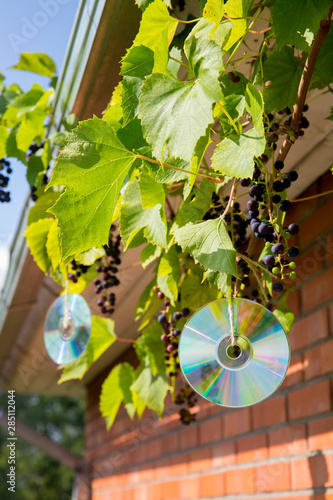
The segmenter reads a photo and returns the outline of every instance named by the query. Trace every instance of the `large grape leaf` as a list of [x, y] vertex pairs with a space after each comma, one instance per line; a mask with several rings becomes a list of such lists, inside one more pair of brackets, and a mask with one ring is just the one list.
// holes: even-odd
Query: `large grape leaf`
[[249, 9], [253, 2], [253, 0], [229, 0], [225, 5], [225, 10], [226, 14], [230, 17], [232, 22], [234, 26], [232, 30], [230, 30], [228, 38], [226, 42], [223, 47], [225, 50], [229, 50], [247, 31], [247, 21], [246, 17], [248, 16]]
[[178, 254], [176, 249], [176, 245], [172, 245], [168, 251], [162, 255], [158, 266], [157, 275], [157, 285], [159, 288], [170, 301], [174, 306], [178, 296], [178, 284], [180, 276], [180, 268]]
[[324, 41], [318, 56], [315, 69], [316, 73], [324, 85], [329, 85], [333, 83], [333, 31], [332, 26]]
[[222, 219], [218, 218], [196, 224], [190, 223], [176, 230], [174, 234], [176, 240], [180, 245], [184, 251], [188, 251], [196, 261], [203, 265], [207, 269], [223, 272], [230, 274], [237, 275], [236, 268], [236, 253]]
[[59, 223], [63, 258], [76, 254], [94, 247], [99, 247], [108, 242], [109, 231], [121, 188], [135, 158], [134, 154], [127, 150], [117, 137], [113, 129], [107, 122], [95, 117], [82, 123], [68, 135], [65, 141], [65, 146], [60, 155], [48, 186], [63, 185], [66, 189], [54, 206], [48, 210], [57, 217]]
[[0, 158], [4, 157], [6, 154], [6, 143], [9, 135], [9, 131], [8, 131], [6, 126], [0, 125]]
[[147, 364], [142, 370], [135, 381], [132, 385], [131, 388], [146, 405], [161, 417], [163, 412], [165, 398], [169, 389], [169, 385], [165, 371], [154, 375], [151, 367]]
[[27, 224], [28, 226], [32, 223], [44, 218], [49, 218], [50, 214], [46, 212], [56, 201], [59, 197], [59, 193], [50, 190], [41, 196], [31, 208], [28, 215]]
[[47, 55], [43, 53], [21, 53], [19, 62], [14, 66], [10, 68], [12, 69], [23, 70], [50, 77], [52, 78], [56, 71], [56, 66], [53, 60]]
[[171, 232], [173, 232], [180, 227], [185, 225], [190, 222], [199, 222], [203, 217], [210, 207], [212, 198], [212, 193], [216, 187], [215, 184], [207, 179], [203, 179], [198, 188], [193, 189], [193, 196], [186, 199], [178, 210], [173, 224]]
[[106, 418], [106, 424], [108, 429], [112, 426], [120, 406], [122, 402], [123, 402], [130, 417], [134, 418], [135, 410], [133, 402], [133, 396], [131, 386], [135, 378], [134, 369], [129, 363], [122, 363], [115, 366], [103, 383], [100, 398], [100, 409], [102, 416]]
[[53, 218], [48, 218], [46, 219], [41, 219], [29, 225], [25, 232], [25, 236], [27, 241], [28, 246], [33, 257], [39, 268], [46, 274], [50, 268], [51, 264], [51, 261], [47, 252], [46, 245], [48, 236], [50, 229], [54, 222]]
[[204, 8], [203, 13], [203, 17], [209, 21], [212, 22], [216, 23], [217, 27], [220, 22], [223, 16], [224, 12], [224, 0], [207, 0], [207, 2]]
[[92, 316], [92, 325], [91, 334], [87, 348], [75, 361], [67, 365], [61, 365], [60, 368], [63, 369], [61, 376], [58, 382], [59, 384], [72, 379], [82, 379], [84, 375], [95, 361], [115, 342], [116, 338], [114, 330], [114, 321], [108, 318], [104, 318], [97, 316]]
[[328, 18], [329, 9], [332, 5], [331, 0], [276, 0], [271, 9], [277, 44], [281, 48], [285, 45], [292, 45], [300, 49], [308, 52], [322, 19]]
[[193, 311], [197, 310], [209, 302], [216, 299], [221, 297], [222, 295], [217, 288], [212, 288], [204, 283], [201, 283], [201, 279], [196, 275], [187, 275], [184, 280], [182, 284], [180, 289], [181, 295], [181, 301], [182, 307], [187, 307]]
[[265, 81], [271, 81], [273, 85], [269, 88], [264, 87], [263, 92], [265, 107], [267, 112], [274, 111], [278, 111], [288, 106], [292, 108], [295, 102], [297, 96], [297, 92], [304, 64], [300, 64], [300, 60], [294, 56], [294, 49], [286, 46], [279, 51], [278, 49], [274, 50], [264, 62], [263, 67]]
[[180, 81], [171, 76], [157, 73], [148, 76], [142, 88], [139, 107], [139, 116], [142, 122], [144, 132], [147, 142], [152, 146], [154, 156], [160, 160], [163, 148], [167, 151], [169, 156], [190, 161], [193, 155], [195, 146], [199, 138], [204, 135], [209, 124], [213, 121], [212, 104], [223, 97], [221, 92], [218, 80], [219, 73], [223, 67], [222, 51], [214, 41], [210, 40], [208, 34], [194, 31], [187, 39], [185, 43], [185, 52], [188, 59], [191, 71], [197, 78], [193, 81]]
[[275, 309], [273, 313], [282, 326], [287, 335], [290, 331], [295, 320], [295, 317], [293, 312], [289, 307], [282, 305], [278, 305], [277, 309]]
[[135, 349], [140, 362], [145, 363], [146, 358], [148, 358], [150, 367], [151, 367], [153, 375], [165, 372], [165, 347], [164, 342], [160, 339], [163, 332], [162, 326], [155, 320], [146, 327], [138, 338], [135, 345]]
[[135, 180], [128, 184], [124, 193], [120, 213], [120, 227], [125, 251], [135, 236], [144, 228], [144, 235], [149, 242], [162, 247], [166, 247], [166, 221], [164, 211], [164, 206], [160, 203], [151, 208], [143, 209], [138, 182]]

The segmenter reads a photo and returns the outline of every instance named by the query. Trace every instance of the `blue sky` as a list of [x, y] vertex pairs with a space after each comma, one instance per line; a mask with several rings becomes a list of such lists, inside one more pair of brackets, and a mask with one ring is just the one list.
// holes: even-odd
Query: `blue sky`
[[[59, 75], [77, 10], [80, 0], [15, 0], [13, 1], [2, 2], [1, 9], [0, 52], [0, 70], [6, 77], [6, 84], [18, 83], [23, 90], [28, 90], [35, 81], [46, 88], [50, 79], [21, 71], [8, 69], [19, 61], [19, 52], [45, 52], [55, 61]], [[12, 159], [13, 173], [10, 177], [9, 190], [11, 194], [12, 203], [0, 203], [0, 287], [7, 263], [7, 253], [13, 238], [28, 191], [28, 186], [25, 177], [25, 166]]]

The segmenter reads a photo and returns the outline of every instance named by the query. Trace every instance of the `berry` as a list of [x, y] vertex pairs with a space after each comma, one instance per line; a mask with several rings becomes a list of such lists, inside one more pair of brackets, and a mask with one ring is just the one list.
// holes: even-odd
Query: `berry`
[[163, 341], [167, 341], [168, 339], [168, 338], [167, 334], [163, 333], [161, 336], [161, 340]]
[[156, 285], [153, 286], [153, 291], [156, 292], [160, 291], [159, 290], [158, 286]]
[[259, 160], [260, 158], [261, 162], [266, 163], [268, 160], [268, 156], [266, 154], [262, 154], [261, 156], [260, 154]]
[[266, 84], [264, 84], [266, 89], [271, 89], [273, 86], [273, 82], [269, 80], [264, 83]]
[[283, 289], [283, 285], [280, 283], [274, 283], [272, 287], [273, 291], [277, 293], [282, 293]]
[[280, 273], [280, 268], [278, 267], [273, 267], [272, 272], [275, 276], [276, 275]]
[[232, 82], [235, 83], [241, 82], [240, 81], [240, 76], [236, 75], [232, 78]]
[[280, 181], [275, 181], [273, 184], [273, 190], [276, 192], [281, 192], [285, 189], [283, 183]]
[[167, 300], [165, 301], [164, 302], [164, 307], [169, 307], [170, 306], [170, 302]]
[[272, 233], [268, 233], [270, 234], [264, 235], [264, 238], [265, 242], [273, 243], [272, 242], [274, 241], [274, 237]]
[[283, 200], [280, 206], [281, 211], [286, 212], [290, 210], [291, 208], [291, 204], [289, 200]]
[[170, 353], [174, 351], [175, 349], [175, 347], [171, 344], [169, 344], [166, 349], [168, 353], [169, 352]]
[[288, 178], [284, 178], [286, 179], [282, 179], [284, 180], [282, 181], [285, 189], [288, 189], [291, 185], [291, 183], [289, 179]]
[[256, 196], [262, 194], [262, 190], [261, 186], [257, 185], [253, 185], [249, 190], [249, 193], [251, 197]]
[[255, 221], [252, 225], [251, 223], [251, 225], [253, 232], [258, 232], [258, 229], [260, 225], [260, 222], [256, 221], [254, 220], [256, 219], [251, 219]]
[[158, 319], [158, 322], [162, 324], [167, 322], [167, 319], [165, 315], [164, 314], [160, 314], [157, 319]]
[[272, 201], [275, 205], [276, 204], [280, 203], [281, 199], [280, 195], [276, 194], [274, 196], [273, 194]]
[[277, 132], [279, 129], [279, 124], [276, 122], [272, 124], [270, 128], [270, 131], [275, 132]]
[[294, 271], [290, 272], [289, 276], [291, 279], [295, 279], [296, 277], [296, 273], [297, 272]]
[[273, 267], [275, 263], [275, 259], [273, 255], [265, 255], [264, 257], [263, 255], [262, 261], [266, 266]]
[[251, 295], [254, 297], [258, 297], [259, 293], [258, 290], [254, 289], [256, 290], [252, 290], [251, 293]]
[[180, 335], [181, 334], [181, 330], [179, 329], [175, 329], [172, 334], [175, 338], [176, 337]]
[[274, 143], [278, 141], [279, 138], [277, 134], [275, 133], [271, 134], [268, 138], [267, 141], [270, 145], [270, 143]]
[[261, 176], [261, 172], [259, 168], [255, 166], [254, 170], [253, 171], [253, 179], [257, 179]]
[[254, 200], [249, 200], [247, 203], [247, 208], [251, 211], [256, 211], [258, 208], [258, 202]]
[[275, 162], [274, 165], [275, 169], [280, 170], [282, 170], [284, 167], [284, 163], [281, 161], [279, 160]]
[[268, 114], [267, 117], [269, 122], [270, 122], [274, 119], [274, 115], [272, 114]]
[[264, 235], [268, 234], [269, 230], [269, 226], [267, 224], [263, 223], [262, 222], [258, 228], [258, 232], [263, 235]]
[[102, 266], [97, 266], [96, 269], [97, 272], [102, 272]]
[[163, 297], [165, 297], [163, 292], [159, 291], [157, 293], [157, 298], [161, 300], [165, 298]]
[[284, 245], [280, 243], [275, 243], [277, 244], [273, 245], [272, 250], [273, 254], [277, 255], [283, 253], [284, 249]]
[[287, 176], [289, 180], [289, 181], [293, 182], [297, 180], [298, 178], [298, 173], [295, 171], [292, 171], [288, 172]]
[[288, 251], [288, 256], [292, 258], [294, 258], [298, 256], [299, 252], [299, 248], [296, 246], [292, 247], [290, 247]]
[[290, 262], [289, 267], [291, 269], [295, 269], [296, 267], [296, 263], [294, 262]]
[[183, 308], [181, 312], [181, 313], [183, 317], [187, 317], [189, 315], [190, 311], [188, 308]]
[[246, 187], [250, 185], [251, 181], [251, 179], [249, 178], [241, 178], [240, 180], [240, 184], [242, 187]]
[[181, 319], [182, 315], [180, 312], [174, 312], [173, 315], [173, 319], [177, 321], [180, 319]]

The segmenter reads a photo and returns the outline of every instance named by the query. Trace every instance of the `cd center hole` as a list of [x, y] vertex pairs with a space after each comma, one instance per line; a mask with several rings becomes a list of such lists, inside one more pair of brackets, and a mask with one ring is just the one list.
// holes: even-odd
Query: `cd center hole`
[[242, 350], [238, 345], [231, 345], [227, 348], [226, 352], [229, 358], [234, 359], [236, 359], [240, 357]]

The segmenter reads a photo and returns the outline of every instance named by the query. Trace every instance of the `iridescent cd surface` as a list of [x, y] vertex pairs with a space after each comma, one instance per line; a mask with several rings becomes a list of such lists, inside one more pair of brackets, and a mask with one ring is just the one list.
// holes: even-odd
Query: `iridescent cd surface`
[[62, 296], [56, 299], [51, 306], [47, 314], [44, 327], [44, 340], [47, 351], [52, 360], [59, 364], [69, 364], [80, 356], [87, 346], [90, 338], [92, 320], [90, 308], [81, 295], [75, 294], [68, 294], [68, 317], [69, 321], [65, 329], [64, 323], [66, 302], [66, 297]]
[[280, 385], [283, 381], [289, 364], [290, 354], [288, 339], [281, 325], [273, 314], [261, 305], [246, 299], [237, 298], [232, 300], [233, 322], [236, 341], [236, 347], [231, 346], [230, 331], [230, 323], [228, 311], [228, 304], [226, 299], [218, 299], [204, 306], [193, 315], [186, 324], [181, 334], [179, 346], [179, 357], [182, 370], [187, 381], [197, 393], [206, 399], [216, 404], [231, 407], [245, 407], [259, 402], [271, 395]]

